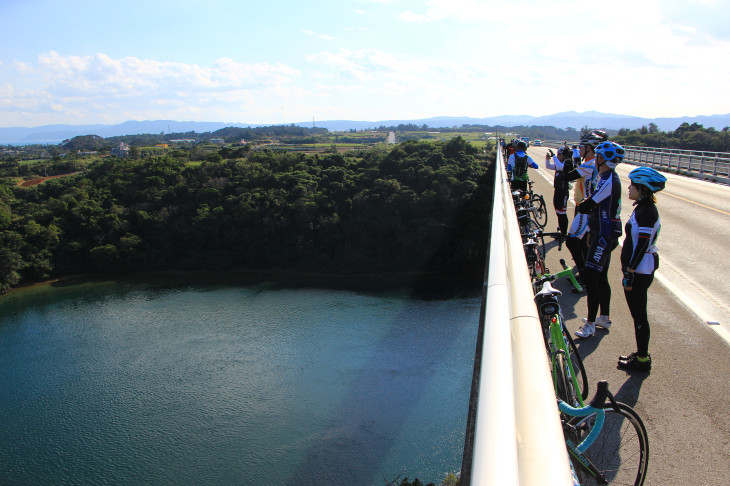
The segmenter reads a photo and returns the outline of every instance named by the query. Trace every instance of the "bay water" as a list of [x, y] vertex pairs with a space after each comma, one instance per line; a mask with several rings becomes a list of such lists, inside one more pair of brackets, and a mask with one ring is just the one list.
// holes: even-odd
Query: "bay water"
[[5, 484], [50, 484], [381, 485], [401, 475], [437, 483], [447, 474], [460, 468], [481, 297], [424, 300], [412, 297], [408, 291], [369, 292], [280, 286], [265, 282], [248, 285], [146, 281], [137, 280], [48, 285], [15, 291], [0, 298], [0, 483]]

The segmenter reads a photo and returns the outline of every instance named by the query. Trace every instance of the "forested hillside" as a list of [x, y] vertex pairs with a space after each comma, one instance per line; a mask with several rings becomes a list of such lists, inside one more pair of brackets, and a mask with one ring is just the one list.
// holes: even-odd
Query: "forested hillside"
[[671, 148], [700, 151], [730, 152], [730, 127], [725, 127], [720, 131], [710, 128], [706, 128], [702, 125], [697, 123], [690, 124], [684, 123], [675, 130], [667, 132], [661, 131], [653, 123], [638, 130], [621, 129], [613, 140], [621, 144], [662, 148]]
[[366, 151], [315, 155], [252, 150], [239, 158], [216, 157], [198, 164], [170, 155], [137, 160], [107, 159], [93, 164], [81, 172], [28, 188], [18, 187], [16, 178], [4, 177], [0, 190], [0, 288], [6, 289], [17, 284], [71, 274], [166, 270], [253, 270], [361, 275], [424, 272], [482, 272], [492, 185], [486, 182], [494, 162], [458, 136], [447, 142], [405, 142], [390, 149], [380, 146]]

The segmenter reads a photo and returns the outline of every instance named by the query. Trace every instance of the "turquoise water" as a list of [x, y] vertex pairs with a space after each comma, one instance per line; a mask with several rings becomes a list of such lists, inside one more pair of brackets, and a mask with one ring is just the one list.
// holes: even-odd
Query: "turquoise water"
[[377, 294], [302, 288], [284, 289], [262, 284], [251, 286], [171, 285], [111, 282], [35, 288], [0, 297], [0, 472], [3, 484], [316, 484], [381, 485], [399, 475], [435, 482], [460, 468], [480, 298], [419, 301], [403, 293]]

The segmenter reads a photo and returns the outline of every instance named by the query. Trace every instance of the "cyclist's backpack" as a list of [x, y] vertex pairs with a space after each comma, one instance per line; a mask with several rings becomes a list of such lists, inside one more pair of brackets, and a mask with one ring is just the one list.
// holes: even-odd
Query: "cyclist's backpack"
[[527, 170], [527, 162], [528, 158], [526, 154], [521, 157], [516, 154], [514, 155], [513, 178], [522, 178], [525, 174]]

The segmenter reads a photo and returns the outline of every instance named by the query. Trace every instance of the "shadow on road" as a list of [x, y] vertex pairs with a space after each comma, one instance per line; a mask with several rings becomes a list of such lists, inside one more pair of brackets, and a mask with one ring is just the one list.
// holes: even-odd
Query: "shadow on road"
[[649, 376], [649, 372], [636, 372], [628, 373], [627, 371], [628, 378], [617, 390], [613, 392], [616, 400], [625, 403], [633, 408], [637, 404], [639, 397], [641, 387], [645, 379]]
[[594, 336], [586, 338], [580, 338], [576, 337], [575, 342], [576, 346], [579, 351], [581, 357], [584, 359], [596, 350], [604, 337], [608, 335], [607, 331], [598, 327]]

